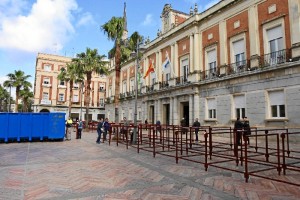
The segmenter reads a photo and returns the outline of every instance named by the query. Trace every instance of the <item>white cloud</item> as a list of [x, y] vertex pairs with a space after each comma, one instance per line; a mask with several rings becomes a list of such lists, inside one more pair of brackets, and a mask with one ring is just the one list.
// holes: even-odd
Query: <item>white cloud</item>
[[[76, 10], [78, 6], [75, 0], [37, 0], [37, 2], [33, 4], [27, 15], [19, 13], [19, 14], [12, 15], [12, 13], [18, 13], [20, 10], [15, 2], [24, 2], [21, 0], [14, 0], [10, 3], [4, 3], [4, 7], [8, 7], [12, 5], [17, 9], [13, 12], [5, 12], [0, 18], [0, 48], [7, 49], [15, 49], [30, 52], [45, 51], [53, 48], [54, 44], [58, 50], [60, 50], [71, 34], [74, 33], [74, 28], [71, 23], [72, 17], [72, 11]], [[5, 10], [2, 5], [1, 10]]]
[[153, 19], [153, 15], [151, 14], [147, 14], [146, 17], [142, 23], [143, 27], [144, 26], [152, 25], [154, 21]]
[[91, 13], [87, 12], [83, 14], [80, 18], [76, 25], [78, 27], [83, 26], [88, 24], [92, 24], [96, 23], [96, 22], [93, 17]]
[[209, 3], [204, 6], [204, 10], [206, 10], [213, 6], [214, 5], [220, 2], [220, 0], [213, 0], [209, 2]]
[[4, 77], [0, 77], [0, 84], [3, 85], [3, 83], [7, 80], [8, 80], [7, 76], [2, 76]]

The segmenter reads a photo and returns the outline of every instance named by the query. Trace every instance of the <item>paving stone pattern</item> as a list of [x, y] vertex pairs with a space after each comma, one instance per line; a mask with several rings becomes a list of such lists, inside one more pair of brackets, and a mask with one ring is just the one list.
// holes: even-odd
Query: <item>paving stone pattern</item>
[[[89, 200], [104, 199], [108, 200], [115, 199], [141, 199], [145, 200], [162, 199], [166, 200], [171, 199], [181, 200], [196, 199], [293, 199], [300, 199], [300, 191], [298, 187], [255, 177], [251, 177], [250, 182], [245, 184], [243, 174], [223, 170], [211, 167], [205, 172], [203, 165], [181, 160], [177, 165], [174, 158], [158, 155], [154, 159], [151, 152], [142, 151], [138, 154], [135, 148], [129, 147], [128, 151], [124, 145], [117, 146], [114, 142], [109, 147], [108, 143], [95, 144], [96, 132], [84, 132], [81, 140], [76, 140], [73, 132], [72, 141], [54, 142], [46, 142], [0, 143], [0, 199], [6, 200], [15, 199], [24, 199], [28, 200], [35, 199], [72, 199]], [[299, 182], [300, 177], [297, 173], [293, 178]]]

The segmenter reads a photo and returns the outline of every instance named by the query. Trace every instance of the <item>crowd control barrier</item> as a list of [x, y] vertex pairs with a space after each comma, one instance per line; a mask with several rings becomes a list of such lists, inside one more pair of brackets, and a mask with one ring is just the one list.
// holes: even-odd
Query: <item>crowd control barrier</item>
[[65, 132], [65, 113], [0, 113], [0, 119], [1, 123], [0, 130], [0, 141], [8, 142], [9, 141], [16, 141], [20, 142], [21, 140], [25, 140], [32, 141], [33, 139], [37, 139], [41, 140], [48, 139], [54, 140], [59, 139], [63, 139]]

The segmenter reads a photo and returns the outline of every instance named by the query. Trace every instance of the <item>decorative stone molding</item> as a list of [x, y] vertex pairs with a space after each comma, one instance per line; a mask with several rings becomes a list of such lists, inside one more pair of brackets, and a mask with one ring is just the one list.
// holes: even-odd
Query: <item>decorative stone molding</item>
[[300, 60], [300, 43], [296, 43], [292, 45], [291, 50], [291, 55], [292, 53], [291, 57], [293, 61], [298, 60]]
[[250, 58], [250, 69], [254, 69], [259, 67], [260, 65], [260, 59], [259, 55], [255, 54], [257, 55], [252, 55]]

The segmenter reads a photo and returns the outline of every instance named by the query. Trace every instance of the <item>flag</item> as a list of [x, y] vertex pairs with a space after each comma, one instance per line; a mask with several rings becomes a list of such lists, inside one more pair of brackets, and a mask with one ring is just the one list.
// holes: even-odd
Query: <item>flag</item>
[[144, 80], [150, 73], [155, 71], [153, 65], [153, 64], [154, 63], [150, 62], [148, 69], [146, 72], [145, 76], [144, 74]]
[[[166, 52], [166, 57], [165, 55], [166, 58], [162, 65], [162, 72], [165, 73], [167, 72], [165, 71], [169, 68], [172, 68], [170, 58], [169, 60], [168, 52]], [[167, 71], [170, 72], [170, 69]]]

